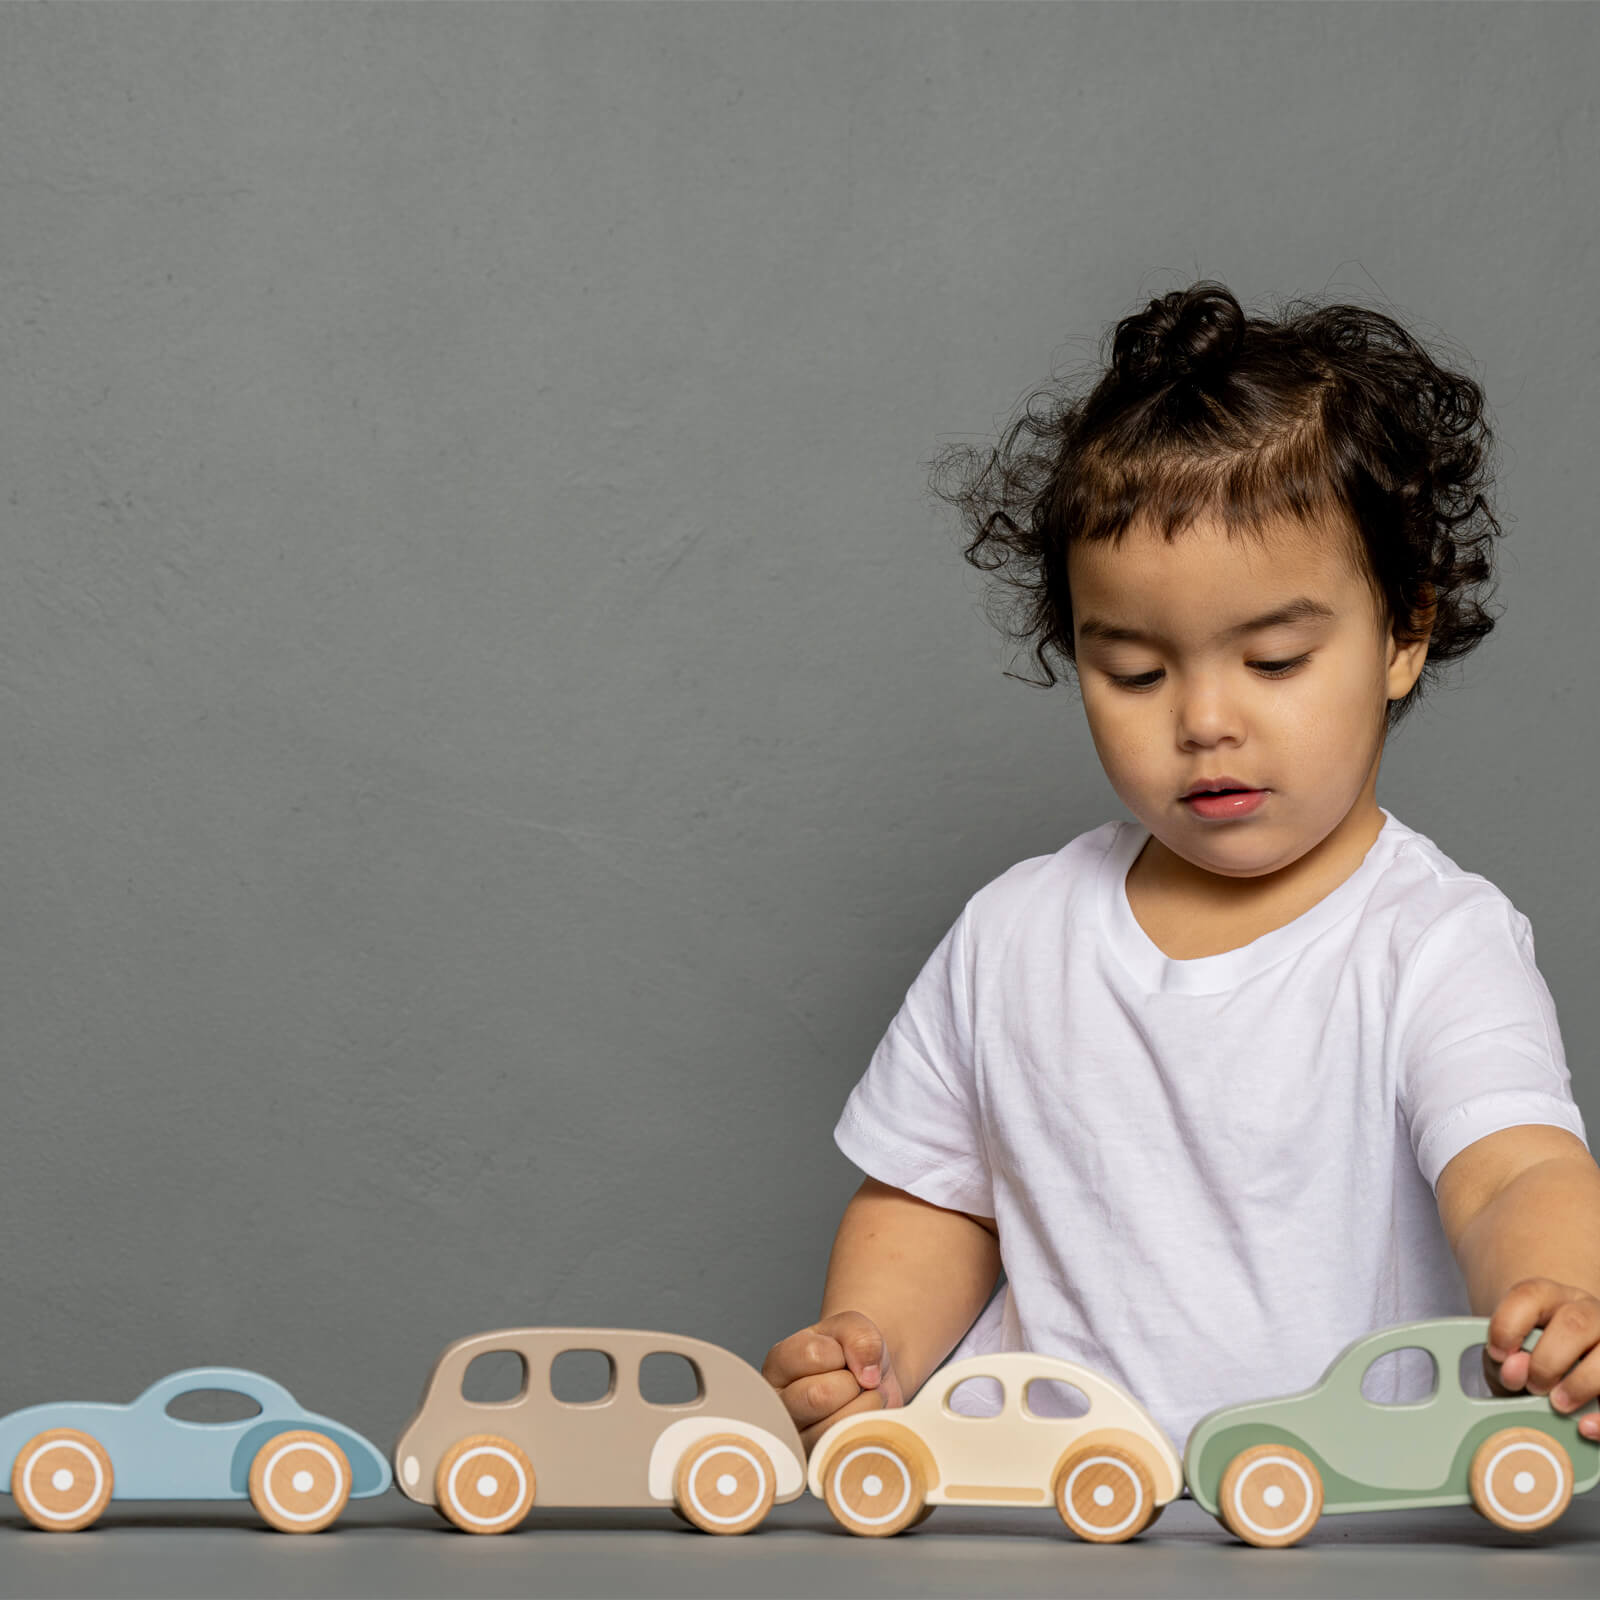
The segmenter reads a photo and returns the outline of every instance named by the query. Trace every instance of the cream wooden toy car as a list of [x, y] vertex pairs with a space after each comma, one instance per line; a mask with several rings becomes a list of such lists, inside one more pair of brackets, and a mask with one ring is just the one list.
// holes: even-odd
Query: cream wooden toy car
[[[488, 1332], [459, 1340], [442, 1352], [426, 1384], [420, 1409], [403, 1430], [394, 1452], [395, 1483], [412, 1500], [432, 1505], [464, 1532], [496, 1535], [518, 1526], [533, 1505], [565, 1507], [663, 1507], [706, 1532], [735, 1535], [756, 1528], [773, 1505], [797, 1499], [804, 1491], [805, 1454], [800, 1435], [776, 1392], [754, 1367], [720, 1346], [693, 1337], [631, 1329], [535, 1327]], [[555, 1358], [568, 1351], [598, 1351], [610, 1360], [609, 1392], [593, 1402], [557, 1400], [549, 1377]], [[463, 1397], [463, 1378], [477, 1356], [507, 1351], [521, 1358], [525, 1382], [511, 1400], [479, 1404]], [[694, 1371], [698, 1394], [686, 1402], [659, 1403], [645, 1400], [639, 1385], [640, 1363], [657, 1352], [685, 1357]]]
[[[824, 1431], [812, 1447], [807, 1484], [849, 1532], [867, 1536], [892, 1535], [921, 1521], [938, 1505], [1041, 1506], [1053, 1503], [1067, 1527], [1084, 1540], [1110, 1543], [1130, 1539], [1151, 1524], [1164, 1506], [1183, 1491], [1181, 1458], [1154, 1418], [1123, 1388], [1075, 1363], [1037, 1353], [1009, 1352], [965, 1359], [936, 1371], [910, 1403], [900, 1408], [850, 1415]], [[1088, 1409], [1077, 1417], [1043, 1414], [1028, 1404], [1029, 1388], [1040, 1381], [1072, 1385], [1088, 1399]], [[1002, 1404], [994, 1415], [972, 1415], [951, 1410], [950, 1399], [956, 1388], [975, 1378], [992, 1379], [1002, 1387]]]

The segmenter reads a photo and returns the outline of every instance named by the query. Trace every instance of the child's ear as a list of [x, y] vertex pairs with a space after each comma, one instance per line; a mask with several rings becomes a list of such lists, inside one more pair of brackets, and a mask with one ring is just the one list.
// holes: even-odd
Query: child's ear
[[1400, 643], [1401, 629], [1397, 626], [1390, 640], [1391, 651], [1388, 672], [1387, 698], [1392, 701], [1408, 693], [1421, 675], [1433, 629], [1436, 612], [1436, 592], [1433, 585], [1427, 584], [1422, 586], [1427, 597], [1417, 613], [1417, 621], [1408, 643]]

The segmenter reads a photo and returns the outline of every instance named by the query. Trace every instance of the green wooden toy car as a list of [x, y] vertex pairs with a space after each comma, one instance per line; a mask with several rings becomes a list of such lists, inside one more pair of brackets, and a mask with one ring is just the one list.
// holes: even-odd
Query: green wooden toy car
[[[1285, 1546], [1299, 1541], [1323, 1513], [1359, 1512], [1470, 1503], [1493, 1523], [1523, 1532], [1547, 1527], [1561, 1515], [1574, 1495], [1600, 1483], [1600, 1446], [1579, 1434], [1578, 1420], [1596, 1409], [1594, 1402], [1569, 1415], [1556, 1412], [1546, 1396], [1483, 1397], [1465, 1392], [1460, 1374], [1463, 1352], [1487, 1340], [1488, 1318], [1435, 1319], [1397, 1325], [1354, 1341], [1338, 1355], [1315, 1386], [1299, 1394], [1219, 1408], [1200, 1419], [1186, 1441], [1184, 1467], [1190, 1494], [1238, 1538], [1258, 1546]], [[1429, 1351], [1438, 1365], [1434, 1392], [1420, 1401], [1383, 1404], [1365, 1398], [1362, 1379], [1376, 1359], [1409, 1347]], [[1537, 1329], [1523, 1345], [1531, 1349], [1540, 1334]]]

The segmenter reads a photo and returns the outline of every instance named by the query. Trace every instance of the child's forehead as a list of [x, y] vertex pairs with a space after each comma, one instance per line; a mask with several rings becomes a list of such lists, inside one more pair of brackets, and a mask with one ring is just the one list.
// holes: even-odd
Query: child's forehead
[[1256, 602], [1279, 603], [1296, 596], [1312, 595], [1337, 609], [1361, 583], [1344, 539], [1289, 520], [1249, 530], [1227, 530], [1214, 519], [1201, 519], [1169, 540], [1148, 525], [1132, 525], [1115, 541], [1076, 542], [1067, 552], [1074, 611], [1080, 613], [1091, 598], [1108, 605], [1123, 603], [1186, 611], [1227, 598], [1230, 609]]
[[1360, 553], [1304, 527], [1273, 527], [1255, 536], [1196, 526], [1177, 534], [1171, 543], [1149, 530], [1130, 531], [1119, 544], [1088, 543], [1069, 551], [1068, 583], [1075, 645], [1108, 649], [1121, 641], [1159, 645], [1181, 639], [1224, 645], [1278, 623], [1303, 630], [1380, 617], [1383, 603], [1365, 572]]

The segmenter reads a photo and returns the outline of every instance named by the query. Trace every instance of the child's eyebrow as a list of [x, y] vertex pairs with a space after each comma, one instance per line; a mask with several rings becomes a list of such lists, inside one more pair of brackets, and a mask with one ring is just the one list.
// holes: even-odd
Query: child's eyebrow
[[[1325, 603], [1308, 596], [1301, 596], [1256, 617], [1222, 630], [1215, 636], [1218, 641], [1234, 638], [1273, 626], [1309, 621], [1333, 620], [1337, 615], [1336, 611]], [[1094, 618], [1088, 618], [1077, 624], [1076, 631], [1079, 640], [1092, 639], [1141, 643], [1163, 643], [1159, 635], [1149, 634]]]

